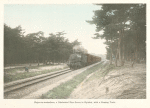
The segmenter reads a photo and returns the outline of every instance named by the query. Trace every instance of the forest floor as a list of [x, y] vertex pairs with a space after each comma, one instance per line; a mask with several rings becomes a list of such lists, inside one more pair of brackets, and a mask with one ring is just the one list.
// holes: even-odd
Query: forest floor
[[119, 67], [112, 69], [114, 70], [107, 71], [105, 67], [102, 68], [87, 76], [82, 83], [80, 83], [76, 89], [72, 92], [68, 99], [146, 99], [146, 64], [135, 64], [132, 68], [130, 63], [126, 63], [123, 67]]

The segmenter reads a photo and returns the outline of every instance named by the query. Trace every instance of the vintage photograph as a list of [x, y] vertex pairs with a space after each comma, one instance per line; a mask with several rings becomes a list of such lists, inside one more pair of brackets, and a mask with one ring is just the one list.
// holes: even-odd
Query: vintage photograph
[[3, 26], [4, 34], [3, 33], [4, 41], [4, 58], [3, 81], [3, 99], [147, 99], [146, 90], [146, 9], [147, 5], [144, 3], [130, 3], [126, 4], [120, 3], [109, 3], [109, 4], [92, 3], [90, 4], [4, 4], [4, 22]]

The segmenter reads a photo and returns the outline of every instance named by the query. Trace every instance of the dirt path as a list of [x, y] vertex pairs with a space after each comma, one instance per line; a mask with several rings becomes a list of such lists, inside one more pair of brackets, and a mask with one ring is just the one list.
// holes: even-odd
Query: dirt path
[[125, 68], [122, 68], [115, 70], [110, 71], [104, 78], [99, 78], [87, 81], [87, 79], [94, 75], [96, 76], [100, 71], [96, 72], [92, 75], [88, 76], [88, 78], [83, 81], [73, 92], [70, 96], [69, 98], [74, 99], [145, 99], [146, 97], [146, 65], [144, 64], [134, 64], [136, 65], [132, 68], [131, 69], [130, 65], [126, 65]]

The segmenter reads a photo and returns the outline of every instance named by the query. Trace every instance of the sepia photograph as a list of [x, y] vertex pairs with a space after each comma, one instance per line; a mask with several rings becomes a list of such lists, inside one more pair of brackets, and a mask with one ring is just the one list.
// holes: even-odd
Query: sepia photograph
[[[102, 3], [98, 2], [94, 3], [51, 3], [47, 4], [33, 3], [13, 3], [8, 2], [3, 4], [3, 19], [2, 23], [3, 29], [0, 31], [3, 31], [3, 57], [2, 96], [2, 101], [7, 102], [13, 101], [16, 103], [25, 101], [37, 105], [47, 104], [47, 106], [57, 104], [63, 105], [68, 104], [83, 104], [92, 106], [97, 104], [106, 105], [114, 105], [121, 101], [127, 103], [132, 100], [134, 104], [136, 102], [141, 106], [142, 104], [140, 100], [144, 101], [144, 103], [148, 102], [148, 92], [147, 88], [148, 83], [147, 62], [147, 46], [147, 21], [148, 7], [147, 3]], [[4, 107], [13, 105], [14, 106], [18, 104], [6, 103]], [[144, 104], [143, 108], [147, 108], [148, 104]]]
[[52, 4], [48, 5], [44, 4], [34, 5], [36, 4], [5, 4], [4, 7], [4, 99], [146, 99], [146, 4], [56, 4], [58, 5]]

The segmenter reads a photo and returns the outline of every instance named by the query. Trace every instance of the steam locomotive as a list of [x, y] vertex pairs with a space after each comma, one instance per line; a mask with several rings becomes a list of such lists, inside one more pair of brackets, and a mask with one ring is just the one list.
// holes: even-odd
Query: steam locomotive
[[88, 65], [95, 63], [99, 61], [101, 61], [101, 57], [96, 56], [91, 54], [86, 54], [88, 53], [85, 54], [80, 52], [76, 52], [76, 53], [71, 54], [69, 58], [68, 63], [67, 63], [71, 70], [72, 69], [76, 69], [87, 66]]

